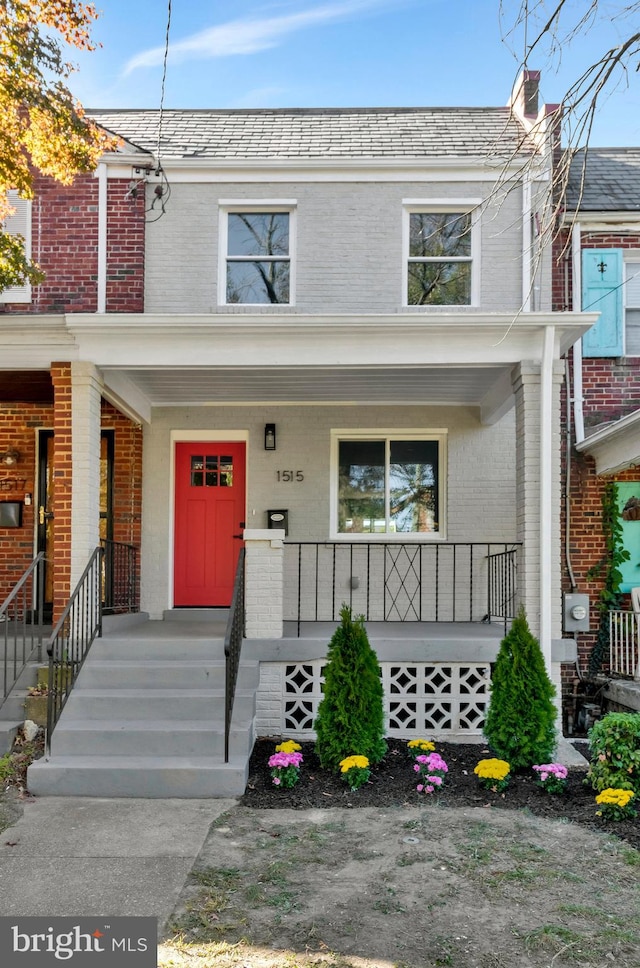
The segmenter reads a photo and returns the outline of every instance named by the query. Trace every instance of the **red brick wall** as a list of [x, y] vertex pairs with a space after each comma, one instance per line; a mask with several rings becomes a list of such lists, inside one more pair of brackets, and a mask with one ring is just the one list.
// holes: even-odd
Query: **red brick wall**
[[[602, 528], [602, 492], [607, 479], [596, 477], [595, 460], [572, 449], [570, 491], [570, 512], [571, 528], [570, 543], [571, 561], [578, 592], [589, 594], [591, 599], [590, 632], [576, 634], [580, 666], [583, 672], [587, 669], [589, 655], [596, 640], [599, 618], [596, 606], [603, 583], [598, 579], [587, 580], [586, 575], [603, 557], [605, 550]], [[583, 359], [583, 409], [585, 430], [613, 421], [640, 408], [640, 359], [636, 357]], [[557, 241], [555, 247], [553, 290], [553, 310], [572, 310], [572, 261], [570, 248], [565, 248], [568, 236], [564, 232]], [[640, 249], [640, 235], [592, 233], [582, 235], [582, 248], [605, 248]], [[562, 419], [565, 444], [563, 448], [563, 494], [566, 489], [566, 436], [569, 432], [573, 442], [575, 434], [572, 415], [570, 429], [566, 425], [566, 387], [562, 388]], [[614, 475], [617, 481], [634, 480], [639, 477], [638, 468]], [[565, 696], [576, 671], [568, 667], [562, 671]], [[570, 591], [569, 571], [563, 559], [563, 591]], [[573, 360], [569, 353], [570, 384], [573, 389]], [[563, 504], [562, 513], [563, 535], [565, 527], [565, 509]]]
[[[48, 177], [36, 176], [34, 184], [35, 196], [32, 212], [32, 256], [46, 274], [44, 284], [33, 287], [31, 304], [6, 304], [0, 307], [0, 311], [22, 313], [97, 312], [98, 238], [98, 179], [93, 175], [77, 176], [72, 186], [63, 186]], [[106, 312], [142, 312], [144, 308], [144, 253], [145, 221], [143, 192], [135, 198], [126, 198], [129, 186], [129, 180], [118, 179], [108, 181], [107, 200], [107, 275]]]
[[54, 597], [53, 620], [57, 621], [69, 597], [71, 589], [71, 509], [72, 487], [72, 405], [71, 368], [69, 363], [51, 363], [51, 375], [54, 388], [54, 440], [53, 507], [55, 524], [53, 542], [54, 573], [53, 582], [53, 593]]
[[38, 428], [50, 428], [53, 424], [53, 407], [49, 404], [16, 403], [12, 404], [0, 404], [0, 453], [14, 447], [20, 454], [20, 462], [12, 468], [0, 466], [0, 501], [24, 501], [27, 492], [31, 495], [31, 505], [23, 508], [22, 529], [0, 529], [0, 603], [4, 599], [31, 562], [34, 552], [35, 512], [37, 508], [37, 496], [35, 492], [36, 472], [37, 434]]
[[114, 429], [114, 445], [113, 520], [114, 529], [113, 540], [140, 547], [141, 537], [142, 467], [142, 428], [134, 424], [107, 402], [102, 402], [102, 429]]

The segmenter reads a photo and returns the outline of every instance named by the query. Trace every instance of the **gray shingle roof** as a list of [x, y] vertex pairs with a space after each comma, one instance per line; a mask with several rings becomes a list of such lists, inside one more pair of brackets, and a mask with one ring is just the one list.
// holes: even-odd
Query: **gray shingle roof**
[[[522, 152], [523, 130], [507, 108], [329, 108], [323, 109], [189, 110], [167, 110], [163, 114], [161, 149], [162, 160], [196, 158], [216, 160], [280, 160], [412, 158], [461, 158], [493, 156], [503, 158]], [[155, 154], [158, 134], [158, 110], [90, 110], [86, 113], [99, 124], [141, 148]]]
[[[571, 164], [566, 199], [566, 206], [569, 211], [575, 211], [578, 206], [582, 212], [607, 211], [640, 211], [640, 147], [619, 148], [600, 148], [590, 147], [576, 152]], [[584, 184], [581, 198], [581, 188], [584, 170]]]

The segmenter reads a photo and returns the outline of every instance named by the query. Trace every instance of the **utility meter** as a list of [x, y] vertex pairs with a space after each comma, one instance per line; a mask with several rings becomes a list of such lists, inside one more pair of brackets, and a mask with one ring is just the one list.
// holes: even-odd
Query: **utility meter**
[[585, 631], [589, 631], [590, 627], [589, 616], [589, 595], [575, 594], [571, 593], [564, 596], [563, 622], [563, 630], [568, 632]]

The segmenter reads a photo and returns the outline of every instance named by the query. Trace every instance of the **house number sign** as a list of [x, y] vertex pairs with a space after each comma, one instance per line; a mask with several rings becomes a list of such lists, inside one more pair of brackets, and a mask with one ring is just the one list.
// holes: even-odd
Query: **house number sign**
[[300, 470], [279, 470], [276, 472], [277, 482], [302, 482], [304, 479], [304, 473]]

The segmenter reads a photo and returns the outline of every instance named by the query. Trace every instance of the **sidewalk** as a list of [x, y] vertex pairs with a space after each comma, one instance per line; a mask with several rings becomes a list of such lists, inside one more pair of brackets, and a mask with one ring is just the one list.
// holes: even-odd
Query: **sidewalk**
[[173, 909], [187, 877], [206, 839], [212, 822], [236, 804], [236, 800], [124, 799], [46, 797], [23, 802], [21, 819], [0, 834], [0, 916], [23, 915], [74, 916], [103, 915], [153, 916], [158, 918], [159, 935]]

